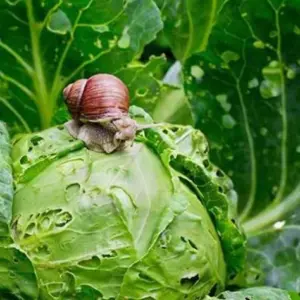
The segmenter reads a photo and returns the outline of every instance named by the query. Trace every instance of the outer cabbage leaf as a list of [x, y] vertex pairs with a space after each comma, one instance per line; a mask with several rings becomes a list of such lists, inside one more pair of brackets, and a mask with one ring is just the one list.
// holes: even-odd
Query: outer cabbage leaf
[[[213, 162], [220, 166], [235, 182], [240, 201], [240, 208], [245, 208], [241, 217], [245, 218], [249, 215], [259, 212], [272, 201], [278, 204], [299, 185], [300, 174], [299, 153], [300, 138], [298, 125], [299, 115], [299, 59], [298, 50], [300, 46], [299, 32], [300, 24], [299, 18], [300, 8], [299, 1], [256, 0], [252, 1], [231, 0], [226, 2], [221, 9], [209, 40], [206, 50], [190, 58], [184, 67], [186, 92], [197, 118], [197, 127], [206, 133], [211, 145], [211, 155]], [[299, 204], [299, 198], [289, 207], [290, 211]]]
[[11, 148], [9, 136], [6, 127], [4, 123], [0, 122], [0, 243], [6, 243], [9, 239], [9, 230], [8, 225], [11, 219], [12, 204], [13, 194], [13, 182], [10, 153]]
[[239, 272], [243, 270], [245, 259], [245, 251], [246, 243], [245, 238], [236, 221], [236, 205], [237, 197], [231, 181], [221, 170], [216, 167], [209, 161], [208, 152], [208, 144], [203, 134], [189, 126], [183, 126], [167, 125], [161, 129], [149, 129], [145, 131], [146, 142], [160, 155], [167, 166], [177, 173], [185, 183], [189, 184], [199, 196], [210, 215], [213, 221], [221, 242], [227, 266], [228, 276], [231, 280]]
[[[215, 286], [214, 290], [218, 291], [224, 287], [225, 275], [225, 265], [221, 246], [215, 229], [206, 211], [195, 195], [172, 174], [165, 166], [157, 155], [142, 142], [137, 142], [127, 151], [107, 155], [87, 150], [81, 142], [71, 138], [62, 127], [56, 127], [39, 133], [21, 137], [15, 141], [12, 154], [15, 175], [16, 189], [13, 210], [13, 220], [12, 229], [15, 243], [27, 254], [33, 265], [37, 275], [41, 298], [58, 297], [65, 299], [72, 296], [94, 299], [120, 296], [125, 297], [135, 294], [136, 299], [141, 299], [147, 296], [158, 299], [181, 299], [188, 295], [205, 295]], [[182, 230], [180, 224], [186, 224]], [[177, 271], [171, 268], [177, 266]]]
[[20, 126], [27, 130], [49, 127], [52, 118], [61, 99], [61, 89], [72, 80], [99, 72], [114, 73], [121, 70], [138, 55], [146, 44], [153, 40], [162, 27], [159, 10], [152, 0], [115, 0], [111, 1], [103, 0], [98, 1], [92, 0], [73, 1], [53, 0], [49, 1], [33, 0], [25, 0], [15, 1], [3, 0], [0, 5], [0, 16], [2, 21], [0, 25], [0, 53], [1, 57], [0, 72], [0, 118], [10, 123], [15, 131], [21, 130]]
[[8, 248], [0, 246], [0, 279], [1, 277], [0, 286], [0, 295], [1, 299], [21, 299], [28, 300], [37, 299], [38, 295], [38, 290], [36, 278], [33, 267], [30, 261], [26, 255], [19, 250], [12, 247]]

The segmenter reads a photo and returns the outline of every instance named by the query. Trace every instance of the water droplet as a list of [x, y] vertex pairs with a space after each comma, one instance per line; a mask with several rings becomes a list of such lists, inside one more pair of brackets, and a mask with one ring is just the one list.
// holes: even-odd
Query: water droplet
[[222, 123], [224, 127], [228, 129], [232, 129], [236, 124], [236, 122], [234, 118], [229, 114], [226, 114], [222, 116]]
[[266, 99], [274, 97], [278, 97], [281, 93], [281, 74], [280, 65], [278, 61], [271, 61], [267, 67], [263, 68], [262, 73], [266, 79], [261, 82], [260, 89], [261, 96]]
[[102, 33], [107, 32], [109, 31], [109, 27], [106, 25], [97, 25], [92, 27], [94, 31], [96, 31]]
[[296, 152], [299, 153], [300, 153], [300, 145], [298, 145], [296, 149]]
[[175, 24], [175, 28], [176, 28], [180, 27], [182, 23], [182, 19], [180, 17]]
[[246, 12], [244, 12], [240, 15], [244, 18], [247, 17], [248, 13]]
[[221, 54], [221, 58], [227, 63], [231, 62], [232, 61], [238, 61], [240, 59], [240, 55], [239, 54], [232, 51], [228, 51], [230, 50], [226, 51]]
[[102, 43], [100, 39], [98, 37], [97, 39], [94, 43], [95, 46], [100, 49], [102, 48]]
[[300, 35], [300, 29], [296, 24], [294, 27], [294, 30], [293, 30], [296, 35]]
[[260, 49], [264, 49], [265, 47], [264, 41], [263, 43], [261, 40], [258, 40], [254, 42], [253, 45], [254, 47]]
[[254, 78], [248, 82], [248, 88], [250, 89], [255, 88], [259, 86], [259, 82], [257, 78]]
[[199, 80], [200, 79], [205, 75], [203, 74], [205, 74], [203, 70], [200, 66], [196, 65], [193, 65], [191, 68], [191, 74], [194, 78]]
[[264, 127], [263, 126], [260, 130], [260, 134], [263, 136], [266, 136], [268, 132], [268, 129]]
[[288, 79], [294, 79], [296, 76], [296, 70], [291, 68], [290, 67], [287, 71], [287, 75], [286, 73]]
[[278, 36], [278, 32], [276, 31], [272, 31], [269, 33], [269, 37], [272, 38], [274, 38]]
[[124, 49], [129, 47], [130, 45], [130, 39], [131, 39], [129, 34], [128, 33], [128, 29], [130, 28], [126, 27], [125, 27], [123, 31], [122, 37], [121, 38], [118, 42], [118, 47]]
[[216, 100], [220, 103], [221, 107], [227, 112], [229, 112], [230, 111], [232, 106], [231, 104], [227, 102], [227, 98], [228, 98], [226, 94], [220, 94], [216, 96]]

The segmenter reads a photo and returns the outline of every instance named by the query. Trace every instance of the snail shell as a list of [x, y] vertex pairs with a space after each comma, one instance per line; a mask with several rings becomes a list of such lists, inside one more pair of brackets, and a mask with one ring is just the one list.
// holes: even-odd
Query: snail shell
[[129, 91], [125, 84], [118, 78], [109, 74], [98, 74], [86, 79], [80, 79], [69, 85], [63, 90], [64, 97], [70, 113], [75, 120], [92, 121], [96, 121], [105, 118], [120, 118], [128, 114], [129, 104]]

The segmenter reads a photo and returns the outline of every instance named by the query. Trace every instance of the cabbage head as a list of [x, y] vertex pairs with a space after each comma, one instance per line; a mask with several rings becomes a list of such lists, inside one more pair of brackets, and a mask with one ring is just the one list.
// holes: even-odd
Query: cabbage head
[[61, 125], [41, 132], [22, 136], [14, 140], [12, 147], [12, 164], [14, 180], [14, 193], [11, 229], [13, 241], [10, 247], [0, 248], [0, 254], [13, 266], [16, 251], [23, 265], [10, 269], [11, 278], [19, 278], [18, 282], [6, 286], [6, 293], [21, 295], [20, 299], [142, 299], [154, 300], [199, 299], [222, 291], [228, 278], [236, 276], [243, 267], [245, 243], [243, 234], [239, 230], [235, 222], [232, 208], [235, 195], [230, 180], [208, 160], [208, 145], [202, 133], [188, 126], [165, 125], [158, 128], [147, 129], [138, 135], [133, 146], [125, 151], [109, 154], [96, 153], [87, 149], [81, 141], [73, 139]]

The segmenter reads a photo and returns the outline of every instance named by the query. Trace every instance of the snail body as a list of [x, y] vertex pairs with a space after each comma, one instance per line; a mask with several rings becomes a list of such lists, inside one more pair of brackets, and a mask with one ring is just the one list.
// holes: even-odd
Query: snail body
[[71, 135], [75, 138], [82, 140], [86, 145], [90, 149], [97, 152], [103, 152], [110, 153], [114, 151], [126, 148], [127, 144], [132, 144], [138, 129], [137, 123], [128, 116], [129, 104], [129, 91], [125, 84], [115, 76], [107, 74], [98, 74], [86, 79], [80, 79], [68, 85], [63, 92], [68, 109], [73, 119], [65, 124], [65, 126]]

